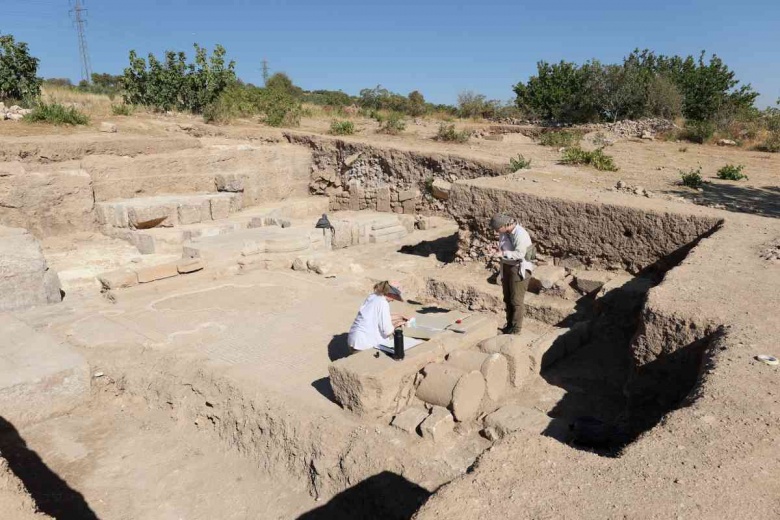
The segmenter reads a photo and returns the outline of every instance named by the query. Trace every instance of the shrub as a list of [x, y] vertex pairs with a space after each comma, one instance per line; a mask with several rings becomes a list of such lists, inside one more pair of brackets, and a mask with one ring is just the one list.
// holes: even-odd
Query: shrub
[[592, 151], [588, 151], [584, 150], [579, 147], [571, 147], [564, 150], [561, 160], [561, 164], [576, 165], [589, 165], [600, 171], [618, 171], [618, 167], [614, 163], [613, 157], [603, 153], [603, 150], [599, 149]]
[[124, 104], [111, 104], [111, 110], [112, 114], [116, 116], [130, 116], [134, 112], [134, 108], [132, 105]]
[[712, 138], [715, 132], [715, 127], [713, 123], [706, 121], [688, 121], [680, 134], [680, 139], [686, 140], [695, 143], [702, 144]]
[[435, 139], [439, 141], [449, 142], [464, 143], [470, 139], [471, 133], [469, 130], [457, 131], [454, 124], [448, 124], [442, 123], [439, 127]]
[[148, 61], [138, 57], [135, 51], [129, 51], [130, 66], [125, 69], [121, 80], [125, 103], [149, 106], [159, 111], [176, 110], [201, 113], [205, 107], [217, 101], [223, 91], [236, 82], [234, 62], [225, 63], [225, 49], [218, 44], [210, 57], [207, 50], [195, 44], [195, 63], [188, 63], [185, 53], [169, 51], [165, 53], [164, 63], [160, 61], [152, 54], [148, 54]]
[[683, 185], [692, 188], [697, 189], [703, 187], [703, 180], [701, 174], [701, 166], [696, 169], [691, 169], [687, 171], [681, 170], [679, 172], [681, 176], [681, 181]]
[[780, 152], [780, 132], [776, 132], [771, 134], [761, 143], [755, 146], [756, 150], [765, 152], [776, 153]]
[[531, 159], [525, 159], [523, 155], [519, 154], [516, 158], [510, 158], [510, 169], [513, 173], [521, 169], [527, 169], [531, 167]]
[[335, 135], [352, 135], [355, 131], [354, 124], [350, 121], [342, 120], [344, 121], [334, 120], [330, 124], [330, 134]]
[[583, 134], [581, 131], [575, 130], [562, 130], [558, 131], [552, 131], [544, 133], [540, 136], [539, 144], [543, 146], [562, 147], [577, 146], [582, 138]]
[[89, 123], [89, 118], [74, 107], [66, 107], [57, 103], [48, 104], [41, 102], [35, 105], [30, 114], [24, 116], [24, 120], [30, 122], [45, 122], [57, 125], [85, 125]]
[[718, 170], [717, 175], [719, 179], [739, 181], [740, 180], [746, 180], [749, 178], [741, 172], [745, 167], [742, 165], [736, 165], [728, 164]]
[[391, 135], [398, 135], [406, 128], [406, 124], [401, 114], [397, 112], [392, 112], [385, 118], [381, 118], [379, 132]]
[[677, 150], [682, 153], [686, 153], [688, 149], [686, 146], [685, 146], [677, 148], [679, 149]]
[[12, 99], [29, 101], [39, 97], [42, 80], [37, 75], [39, 60], [29, 54], [28, 44], [21, 42], [16, 42], [12, 35], [0, 35], [0, 100]]
[[262, 89], [260, 96], [259, 107], [260, 111], [264, 114], [264, 122], [270, 126], [278, 127], [281, 126], [299, 126], [302, 112], [302, 106], [300, 102], [285, 91], [276, 89]]

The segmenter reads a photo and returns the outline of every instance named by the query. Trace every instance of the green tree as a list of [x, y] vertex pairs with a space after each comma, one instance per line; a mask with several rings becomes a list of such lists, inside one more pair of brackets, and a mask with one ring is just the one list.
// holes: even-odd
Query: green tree
[[25, 100], [31, 100], [39, 97], [42, 80], [37, 74], [39, 59], [30, 55], [28, 45], [23, 42], [16, 42], [13, 36], [0, 34], [0, 100], [8, 99]]
[[193, 63], [188, 63], [184, 52], [166, 51], [163, 63], [152, 54], [148, 54], [148, 63], [142, 58], [138, 57], [135, 51], [130, 51], [130, 66], [126, 68], [121, 79], [125, 103], [144, 105], [163, 111], [172, 110], [190, 111], [194, 113], [201, 113], [205, 107], [216, 101], [224, 90], [237, 81], [235, 74], [235, 62], [225, 63], [226, 50], [218, 44], [210, 57], [205, 48], [195, 44], [195, 59]]
[[427, 109], [426, 103], [423, 94], [416, 90], [409, 93], [408, 98], [408, 111], [410, 116], [416, 117], [420, 116], [426, 113]]

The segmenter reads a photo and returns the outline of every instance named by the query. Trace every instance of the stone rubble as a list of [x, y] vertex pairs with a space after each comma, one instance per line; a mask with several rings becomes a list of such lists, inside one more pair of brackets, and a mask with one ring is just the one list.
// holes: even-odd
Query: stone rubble
[[25, 109], [17, 105], [6, 107], [4, 103], [0, 101], [0, 121], [8, 120], [15, 121], [19, 121], [32, 112], [32, 109]]

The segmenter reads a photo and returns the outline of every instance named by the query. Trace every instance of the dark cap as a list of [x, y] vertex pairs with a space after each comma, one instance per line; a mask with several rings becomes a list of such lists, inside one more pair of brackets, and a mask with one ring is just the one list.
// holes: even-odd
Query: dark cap
[[490, 226], [493, 230], [498, 230], [501, 228], [505, 227], [515, 220], [504, 214], [497, 214], [491, 219]]

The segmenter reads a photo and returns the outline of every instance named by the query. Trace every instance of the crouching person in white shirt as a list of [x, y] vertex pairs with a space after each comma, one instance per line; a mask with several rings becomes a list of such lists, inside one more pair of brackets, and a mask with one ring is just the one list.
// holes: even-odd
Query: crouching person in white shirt
[[492, 229], [499, 233], [499, 241], [497, 255], [501, 260], [501, 275], [506, 313], [506, 326], [504, 330], [504, 334], [519, 334], [522, 328], [524, 312], [524, 299], [534, 267], [535, 250], [528, 232], [516, 222], [514, 218], [500, 214], [493, 217], [490, 224]]
[[383, 281], [374, 285], [374, 291], [363, 303], [349, 331], [348, 338], [348, 345], [352, 352], [374, 348], [383, 340], [392, 336], [395, 329], [403, 325], [408, 320], [405, 316], [391, 314], [389, 302], [393, 300], [403, 301], [401, 291], [387, 281]]

